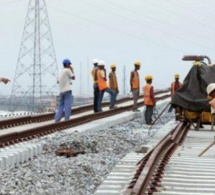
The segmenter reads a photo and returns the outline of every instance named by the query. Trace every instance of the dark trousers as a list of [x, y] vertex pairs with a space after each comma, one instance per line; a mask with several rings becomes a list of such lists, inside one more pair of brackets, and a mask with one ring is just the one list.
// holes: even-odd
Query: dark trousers
[[94, 106], [94, 112], [98, 112], [98, 108], [99, 94], [99, 89], [97, 84], [95, 84], [93, 85], [94, 91], [94, 103], [93, 108]]
[[146, 125], [147, 124], [151, 124], [152, 123], [152, 119], [153, 111], [154, 106], [148, 105], [146, 105], [145, 116]]

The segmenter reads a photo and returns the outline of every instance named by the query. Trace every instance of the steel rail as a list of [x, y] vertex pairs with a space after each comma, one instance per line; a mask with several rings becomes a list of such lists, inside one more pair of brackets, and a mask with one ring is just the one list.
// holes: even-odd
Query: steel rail
[[154, 148], [154, 149], [149, 152], [143, 159], [141, 163], [139, 163], [139, 167], [135, 174], [133, 179], [127, 189], [123, 194], [124, 195], [131, 195], [154, 194], [152, 193], [156, 191], [156, 188], [162, 176], [164, 168], [168, 162], [171, 156], [179, 144], [180, 146], [183, 140], [184, 140], [187, 133], [190, 127], [190, 124], [184, 122], [180, 122], [177, 126], [164, 137]]
[[[59, 131], [79, 125], [87, 123], [91, 121], [100, 119], [106, 117], [110, 116], [130, 110], [132, 110], [133, 106], [134, 105], [130, 105], [126, 106], [120, 107], [119, 108], [99, 113], [89, 114], [91, 115], [86, 115], [66, 121], [59, 122], [46, 125], [25, 130], [22, 131], [9, 133], [4, 135], [0, 135], [0, 147], [4, 147], [10, 145], [27, 140], [35, 139], [35, 138], [50, 134], [54, 132]], [[164, 96], [157, 98], [157, 100], [167, 99], [166, 98], [170, 96], [168, 95], [164, 95]], [[143, 102], [139, 102], [137, 107], [143, 106]]]
[[[45, 122], [43, 121], [53, 120], [55, 113], [48, 113], [46, 114], [34, 115], [30, 116], [26, 116], [13, 118], [2, 120], [0, 122], [0, 130], [2, 129], [6, 129], [11, 127], [18, 126], [26, 124], [34, 123], [39, 122]], [[88, 111], [93, 110], [93, 106], [92, 104], [90, 105], [82, 106], [78, 108], [74, 108], [72, 111], [73, 116], [74, 115]], [[119, 100], [117, 100], [116, 104], [120, 104], [132, 100], [132, 98], [127, 97]], [[156, 95], [168, 92], [171, 90], [167, 89], [165, 90], [160, 90], [155, 93], [155, 95]], [[109, 102], [105, 102], [101, 105], [106, 106], [110, 105], [109, 104]], [[141, 96], [139, 96], [139, 98], [144, 98]]]

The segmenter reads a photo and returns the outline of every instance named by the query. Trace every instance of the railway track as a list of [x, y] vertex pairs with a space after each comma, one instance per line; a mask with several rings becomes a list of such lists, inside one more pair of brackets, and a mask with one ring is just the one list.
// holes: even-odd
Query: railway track
[[133, 173], [132, 179], [125, 189], [119, 194], [128, 195], [170, 195], [189, 195], [193, 194], [202, 195], [210, 195], [215, 194], [215, 189], [214, 185], [215, 179], [215, 172], [214, 174], [215, 163], [214, 152], [215, 146], [201, 156], [198, 155], [210, 144], [214, 142], [214, 132], [210, 130], [210, 126], [208, 124], [202, 131], [196, 131], [190, 128], [192, 126], [188, 123], [180, 122], [172, 130], [167, 133], [161, 134], [153, 139], [150, 143], [151, 145], [155, 144], [156, 146], [147, 153], [136, 165], [135, 175]]
[[186, 135], [190, 125], [185, 123], [181, 122], [171, 131], [158, 143], [156, 147], [155, 147], [140, 161], [138, 165], [139, 167], [136, 172], [124, 195], [129, 195], [138, 194], [136, 195], [145, 194], [153, 194], [153, 192], [157, 186], [160, 178], [165, 166], [170, 158], [170, 157], [178, 145], [182, 145], [181, 144], [184, 139]]
[[[49, 113], [45, 114], [39, 114], [35, 115], [18, 117], [1, 120], [0, 121], [0, 130], [2, 129], [6, 129], [12, 127], [22, 125], [33, 123], [37, 123], [47, 121], [53, 120], [55, 113]], [[87, 106], [82, 106], [75, 108], [72, 110], [71, 111], [72, 116], [85, 112], [94, 110], [93, 109], [93, 105], [85, 105]], [[116, 105], [119, 105], [129, 101], [131, 101], [134, 99], [127, 97], [125, 98], [124, 98], [117, 100]], [[168, 93], [169, 91], [169, 89], [165, 89], [167, 90], [160, 90], [155, 93], [157, 95], [164, 93]], [[103, 107], [107, 107], [109, 106], [109, 102], [105, 102], [101, 104]], [[144, 97], [140, 96], [139, 95], [139, 99], [141, 99]], [[169, 97], [168, 94], [167, 97]], [[141, 106], [140, 103], [139, 106]]]
[[[30, 140], [59, 131], [80, 125], [95, 120], [110, 116], [127, 111], [132, 109], [133, 105], [133, 100], [129, 99], [132, 102], [128, 105], [119, 106], [117, 109], [105, 111], [101, 113], [89, 113], [89, 109], [92, 110], [92, 105], [74, 109], [73, 114], [76, 115], [81, 112], [87, 113], [81, 116], [73, 118], [69, 120], [56, 123], [53, 120], [54, 113], [47, 115], [30, 116], [11, 119], [5, 120], [0, 122], [1, 128], [9, 128], [0, 130], [0, 148], [10, 145], [15, 144], [19, 142]], [[157, 100], [165, 99], [169, 97], [168, 90], [164, 91], [165, 90], [156, 92]], [[129, 101], [126, 99], [118, 101], [118, 106], [124, 102]], [[143, 100], [137, 103], [139, 107], [143, 106]], [[15, 126], [20, 126], [17, 128], [10, 128]], [[34, 128], [31, 123], [35, 123]], [[30, 126], [25, 124], [31, 124]]]

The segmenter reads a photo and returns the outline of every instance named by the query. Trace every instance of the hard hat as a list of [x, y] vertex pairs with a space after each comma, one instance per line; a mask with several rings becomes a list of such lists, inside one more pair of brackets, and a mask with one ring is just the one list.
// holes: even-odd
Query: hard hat
[[134, 65], [141, 66], [141, 62], [140, 61], [136, 61], [135, 60]]
[[179, 74], [175, 74], [175, 79], [180, 77], [180, 75]]
[[93, 64], [96, 64], [100, 61], [98, 59], [94, 58], [93, 60]]
[[99, 61], [98, 64], [98, 66], [104, 66], [105, 65], [104, 61]]
[[117, 65], [113, 64], [109, 67], [112, 68], [116, 68], [116, 66]]
[[153, 79], [152, 75], [146, 75], [145, 78], [146, 82], [148, 80]]
[[207, 94], [210, 95], [210, 94], [214, 89], [215, 91], [215, 83], [212, 83], [208, 85], [206, 89]]
[[71, 65], [71, 61], [68, 59], [64, 59], [63, 61], [63, 65]]

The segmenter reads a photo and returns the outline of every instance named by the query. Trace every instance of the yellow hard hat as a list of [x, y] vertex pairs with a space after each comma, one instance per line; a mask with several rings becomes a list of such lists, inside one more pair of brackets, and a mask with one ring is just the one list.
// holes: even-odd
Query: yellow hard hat
[[146, 82], [148, 80], [153, 79], [152, 75], [146, 75], [145, 78]]
[[141, 62], [140, 61], [136, 61], [135, 60], [134, 65], [141, 66]]
[[116, 68], [116, 66], [117, 65], [113, 64], [109, 67], [112, 68]]
[[180, 77], [180, 75], [179, 74], [175, 74], [175, 79]]

